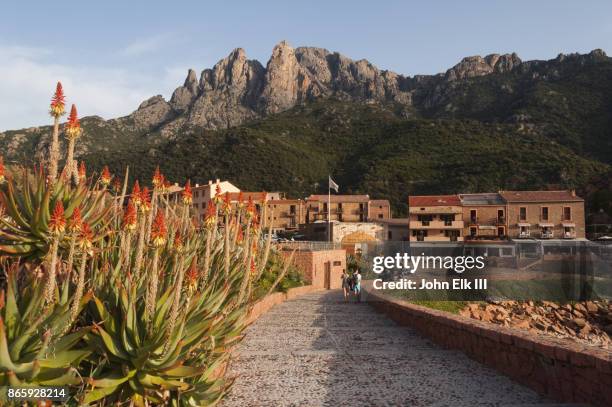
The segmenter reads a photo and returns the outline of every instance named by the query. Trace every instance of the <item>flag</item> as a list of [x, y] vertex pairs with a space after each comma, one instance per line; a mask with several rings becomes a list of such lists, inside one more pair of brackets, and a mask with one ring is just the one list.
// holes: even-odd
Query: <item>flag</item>
[[330, 177], [332, 176], [328, 176], [328, 181], [329, 189], [332, 189], [336, 191], [337, 194], [339, 191], [339, 185]]

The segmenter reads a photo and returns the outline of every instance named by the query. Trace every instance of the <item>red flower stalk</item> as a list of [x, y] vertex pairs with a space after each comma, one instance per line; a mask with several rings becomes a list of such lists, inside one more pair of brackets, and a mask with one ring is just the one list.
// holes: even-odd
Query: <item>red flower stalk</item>
[[190, 267], [186, 274], [187, 284], [188, 286], [190, 291], [194, 291], [197, 287], [197, 282], [199, 275], [195, 258], [194, 258], [191, 263]]
[[178, 233], [178, 231], [175, 233], [173, 245], [175, 249], [179, 252], [182, 252], [183, 246], [183, 241], [179, 231]]
[[51, 233], [55, 235], [59, 235], [64, 232], [66, 224], [66, 220], [64, 214], [64, 208], [61, 200], [57, 200], [54, 209], [49, 222], [49, 229]]
[[152, 180], [152, 183], [155, 188], [158, 188], [163, 185], [163, 176], [160, 171], [159, 166], [157, 166], [154, 173]]
[[3, 158], [4, 157], [0, 156], [0, 184], [2, 184], [5, 180], [5, 169], [4, 165]]
[[223, 211], [226, 215], [229, 215], [231, 212], [231, 204], [230, 193], [228, 192], [226, 192], [224, 196]]
[[108, 166], [105, 165], [103, 168], [100, 179], [102, 183], [104, 186], [108, 186], [110, 184], [111, 180], [111, 175]]
[[82, 228], [83, 224], [80, 208], [80, 207], [77, 206], [73, 211], [72, 215], [68, 223], [68, 230], [73, 233], [80, 232]]
[[237, 238], [237, 242], [240, 243], [243, 241], [244, 237], [244, 235], [242, 227], [239, 226], [239, 228]]
[[84, 161], [81, 161], [79, 167], [78, 172], [78, 176], [80, 181], [84, 181], [86, 177], [86, 169]]
[[123, 217], [123, 229], [129, 231], [134, 231], [137, 226], [137, 212], [131, 198], [129, 201]]
[[148, 188], [149, 187], [144, 187], [140, 193], [141, 207], [141, 209], [145, 212], [149, 211], [151, 208], [151, 201], [150, 192]]
[[151, 239], [155, 247], [160, 247], [165, 244], [167, 236], [167, 230], [163, 211], [158, 210], [152, 225], [151, 232]]
[[142, 201], [141, 200], [141, 192], [138, 179], [135, 183], [134, 183], [131, 195], [131, 198], [136, 206], [140, 206]]
[[212, 201], [208, 201], [206, 215], [205, 213], [205, 218], [204, 222], [206, 227], [211, 228], [215, 226], [217, 213], [216, 212], [216, 207], [213, 203]]
[[50, 109], [50, 115], [53, 117], [58, 118], [64, 114], [65, 114], [65, 97], [63, 92], [63, 88], [61, 82], [58, 82], [56, 86], [56, 90], [51, 100]]
[[238, 204], [238, 205], [241, 209], [243, 207], [244, 199], [243, 193], [241, 190], [238, 195], [238, 200], [237, 198]]
[[253, 258], [252, 260], [251, 258], [250, 269], [251, 274], [255, 274], [256, 272], [256, 264]]
[[85, 250], [89, 250], [92, 248], [93, 232], [87, 222], [83, 222], [82, 229], [80, 234], [81, 242], [81, 248]]
[[252, 196], [249, 196], [247, 206], [246, 214], [248, 218], [252, 218], [255, 214], [255, 206], [253, 201]]
[[193, 201], [193, 196], [192, 189], [190, 184], [190, 180], [187, 180], [187, 181], [183, 190], [182, 195], [182, 200], [184, 205], [191, 205]]
[[215, 195], [213, 199], [213, 200], [217, 205], [220, 201], [221, 202], [222, 197], [221, 196], [222, 191], [219, 183], [217, 181], [215, 191]]
[[121, 191], [121, 186], [122, 188], [121, 181], [118, 179], [120, 178], [115, 177], [113, 180], [113, 188], [117, 193]]
[[66, 134], [69, 138], [77, 138], [81, 135], [82, 129], [81, 131], [80, 123], [78, 117], [76, 106], [73, 104], [67, 121], [65, 130]]

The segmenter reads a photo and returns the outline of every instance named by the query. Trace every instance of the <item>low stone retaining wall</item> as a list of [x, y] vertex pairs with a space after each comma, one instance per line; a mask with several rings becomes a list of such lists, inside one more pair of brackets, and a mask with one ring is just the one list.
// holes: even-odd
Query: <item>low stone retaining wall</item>
[[315, 287], [311, 285], [297, 287], [289, 289], [286, 293], [280, 292], [276, 292], [269, 295], [256, 302], [249, 314], [247, 323], [250, 324], [257, 320], [262, 315], [275, 305], [304, 294], [316, 291], [322, 289], [319, 287]]
[[579, 344], [569, 340], [559, 339], [503, 327], [445, 312], [430, 309], [403, 301], [381, 296], [369, 290], [366, 296], [368, 303], [399, 324], [412, 327], [418, 332], [443, 347], [460, 350], [473, 359], [498, 371], [548, 397], [564, 402], [585, 403], [604, 406], [612, 406], [612, 352]]

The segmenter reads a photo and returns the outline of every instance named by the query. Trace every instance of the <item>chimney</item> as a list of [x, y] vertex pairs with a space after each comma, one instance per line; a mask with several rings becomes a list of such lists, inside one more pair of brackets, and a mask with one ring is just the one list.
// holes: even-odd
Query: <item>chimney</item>
[[198, 182], [197, 184], [196, 182], [195, 187], [198, 188], [199, 186]]
[[574, 189], [570, 190], [570, 192], [572, 197], [576, 197], [576, 193], [575, 189]]
[[218, 177], [216, 180], [216, 183], [220, 183], [220, 179]]
[[211, 186], [212, 184], [212, 180], [208, 180], [208, 185]]
[[178, 187], [179, 186], [177, 181], [176, 183], [175, 181], [174, 186]]

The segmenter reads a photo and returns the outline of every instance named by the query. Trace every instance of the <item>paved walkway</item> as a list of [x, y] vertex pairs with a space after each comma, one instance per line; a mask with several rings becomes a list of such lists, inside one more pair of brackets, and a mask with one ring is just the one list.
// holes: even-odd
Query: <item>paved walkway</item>
[[327, 291], [303, 296], [276, 306], [248, 328], [245, 340], [239, 345], [238, 356], [231, 365], [231, 374], [237, 375], [237, 380], [222, 406], [488, 406], [522, 406], [547, 404], [536, 393], [481, 365], [458, 352], [439, 348], [410, 329], [397, 325], [365, 304], [344, 304], [340, 291]]

